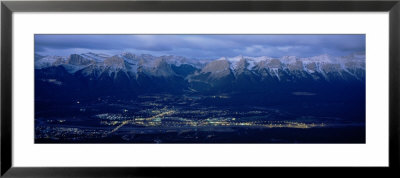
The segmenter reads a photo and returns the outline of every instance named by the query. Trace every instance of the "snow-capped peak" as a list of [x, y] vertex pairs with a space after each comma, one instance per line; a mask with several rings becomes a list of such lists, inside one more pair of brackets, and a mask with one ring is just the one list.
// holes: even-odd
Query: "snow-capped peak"
[[35, 68], [38, 69], [44, 68], [52, 66], [56, 64], [61, 64], [67, 60], [66, 57], [60, 56], [45, 56], [38, 59], [36, 60], [34, 66], [35, 64]]
[[280, 60], [282, 63], [289, 64], [294, 63], [299, 59], [295, 56], [284, 56], [280, 58]]
[[93, 60], [97, 62], [102, 62], [106, 59], [110, 57], [112, 57], [106, 54], [103, 54], [99, 53], [99, 54], [91, 52], [87, 52], [89, 53], [85, 53], [79, 54], [83, 57], [87, 58], [91, 60]]
[[323, 55], [316, 56], [308, 58], [301, 58], [302, 61], [305, 62], [309, 63], [310, 62], [327, 63], [332, 63], [336, 62], [336, 58], [327, 54], [323, 54]]

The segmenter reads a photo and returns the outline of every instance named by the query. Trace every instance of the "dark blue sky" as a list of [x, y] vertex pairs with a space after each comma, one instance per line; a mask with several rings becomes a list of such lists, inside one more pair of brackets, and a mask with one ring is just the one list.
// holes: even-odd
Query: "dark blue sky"
[[336, 56], [342, 56], [357, 52], [365, 53], [365, 35], [35, 35], [35, 52], [42, 55], [58, 55], [65, 56], [74, 53], [79, 53], [92, 52], [103, 53], [112, 55], [124, 52], [130, 52], [138, 54], [169, 55], [177, 55], [196, 58], [217, 58], [225, 56], [230, 57], [241, 55], [248, 56], [262, 56], [279, 57], [287, 55], [293, 55], [301, 57], [307, 57], [325, 54]]

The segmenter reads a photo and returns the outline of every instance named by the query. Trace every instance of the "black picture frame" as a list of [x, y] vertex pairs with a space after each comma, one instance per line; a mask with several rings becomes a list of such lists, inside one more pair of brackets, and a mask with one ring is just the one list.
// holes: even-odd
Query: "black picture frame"
[[280, 172], [284, 174], [293, 173], [295, 171], [287, 171], [282, 169], [292, 169], [299, 173], [306, 173], [316, 169], [328, 171], [330, 175], [341, 175], [341, 171], [333, 171], [329, 168], [283, 168], [279, 167], [257, 168], [195, 168], [158, 168], [104, 167], [95, 167], [85, 168], [81, 167], [69, 168], [29, 168], [13, 167], [12, 162], [12, 67], [12, 22], [13, 12], [86, 12], [161, 11], [165, 12], [170, 11], [238, 11], [295, 11], [299, 12], [320, 11], [373, 12], [389, 12], [389, 76], [389, 167], [360, 168], [362, 167], [342, 168], [351, 171], [366, 174], [372, 171], [398, 171], [400, 159], [399, 151], [400, 127], [399, 123], [400, 113], [400, 87], [399, 83], [400, 79], [400, 0], [387, 1], [379, 0], [349, 1], [275, 1], [270, 1], [1, 1], [1, 111], [1, 175], [7, 177], [105, 177], [158, 176], [177, 176], [184, 173], [208, 176], [213, 171], [232, 174], [243, 173], [247, 175], [251, 173], [261, 173], [267, 171]]

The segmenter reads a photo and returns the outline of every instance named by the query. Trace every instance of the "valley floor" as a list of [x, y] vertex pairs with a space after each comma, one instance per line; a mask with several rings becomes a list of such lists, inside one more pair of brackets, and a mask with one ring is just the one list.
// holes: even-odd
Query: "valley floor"
[[[365, 108], [352, 101], [322, 101], [298, 99], [292, 102], [276, 103], [249, 102], [232, 95], [201, 96], [191, 95], [181, 95], [177, 96], [164, 94], [157, 95], [142, 95], [135, 99], [124, 100], [108, 97], [98, 98], [94, 100], [85, 100], [73, 99], [69, 101], [54, 101], [37, 98], [35, 102], [35, 143], [365, 143]], [[304, 95], [298, 96], [296, 92], [292, 97], [314, 97], [314, 95]]]

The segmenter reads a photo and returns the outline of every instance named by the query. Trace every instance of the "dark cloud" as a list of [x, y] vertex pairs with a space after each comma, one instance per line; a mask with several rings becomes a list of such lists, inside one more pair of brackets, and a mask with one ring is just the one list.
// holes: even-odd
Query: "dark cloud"
[[107, 53], [118, 53], [128, 51], [138, 53], [147, 53], [157, 55], [161, 55], [168, 54], [199, 58], [213, 58], [225, 56], [235, 56], [239, 55], [254, 56], [265, 56], [278, 57], [286, 55], [294, 55], [304, 57], [328, 54], [338, 56], [346, 55], [356, 52], [365, 52], [365, 35], [324, 35], [319, 35], [35, 35], [35, 52], [43, 54], [56, 55], [65, 55], [88, 51], [93, 51]]

